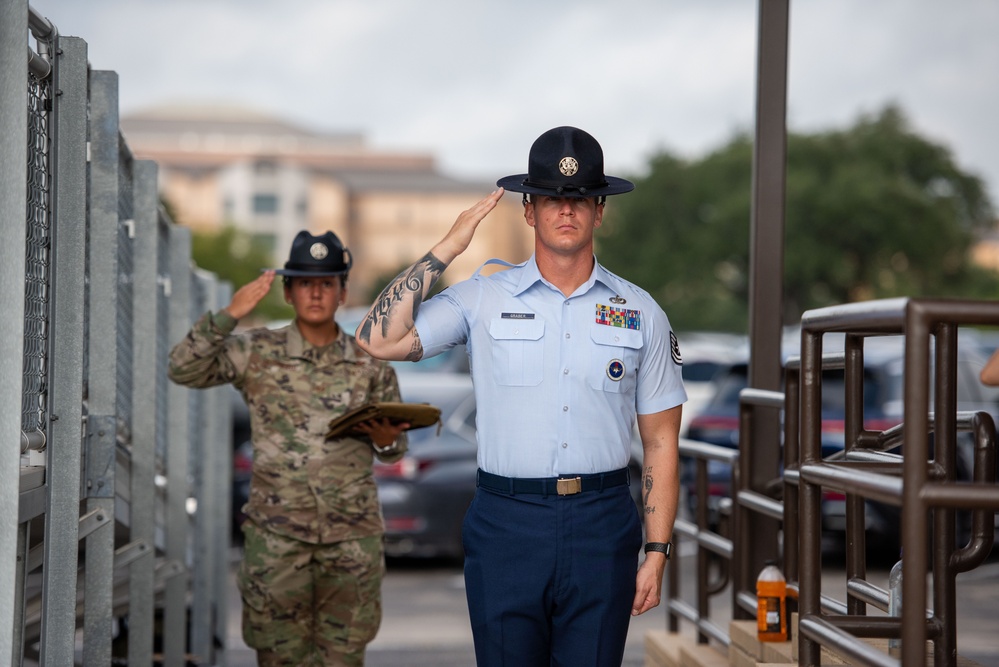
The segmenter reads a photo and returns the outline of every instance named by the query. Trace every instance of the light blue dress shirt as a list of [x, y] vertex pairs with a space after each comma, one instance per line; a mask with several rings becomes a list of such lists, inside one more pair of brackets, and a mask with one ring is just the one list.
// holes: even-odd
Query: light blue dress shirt
[[495, 259], [484, 264], [500, 263], [511, 268], [484, 277], [478, 270], [470, 279], [448, 288], [421, 305], [415, 324], [427, 358], [464, 342], [469, 354], [477, 406], [478, 466], [487, 472], [510, 477], [540, 477], [605, 472], [627, 467], [636, 414], [653, 414], [682, 404], [687, 398], [681, 379], [681, 356], [666, 315], [648, 293], [596, 264], [588, 280], [568, 298], [541, 276], [533, 255], [525, 264], [513, 266]]

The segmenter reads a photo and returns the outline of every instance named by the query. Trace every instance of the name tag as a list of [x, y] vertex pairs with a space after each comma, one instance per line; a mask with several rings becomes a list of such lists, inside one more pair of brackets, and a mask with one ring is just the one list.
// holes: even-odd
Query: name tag
[[501, 314], [501, 319], [531, 320], [535, 318], [535, 313], [513, 313], [505, 312]]

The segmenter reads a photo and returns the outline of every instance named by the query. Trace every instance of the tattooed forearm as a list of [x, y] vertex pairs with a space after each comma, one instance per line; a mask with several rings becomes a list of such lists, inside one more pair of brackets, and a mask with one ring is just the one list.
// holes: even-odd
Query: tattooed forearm
[[[399, 274], [381, 293], [369, 313], [363, 321], [358, 334], [362, 342], [369, 343], [373, 327], [380, 326], [382, 336], [386, 335], [395, 306], [403, 301], [406, 296], [411, 294], [413, 301], [410, 321], [406, 322], [408, 327], [412, 327], [426, 294], [448, 266], [431, 253], [428, 253], [409, 269]], [[416, 344], [419, 348], [420, 359], [422, 356], [422, 347], [417, 339]], [[410, 357], [416, 352], [415, 345]]]
[[644, 468], [642, 479], [643, 495], [643, 505], [647, 514], [655, 512], [655, 507], [650, 507], [649, 503], [654, 483], [651, 466]]
[[412, 320], [415, 321], [420, 306], [426, 295], [448, 266], [429, 252], [413, 266], [406, 278], [406, 287], [414, 293], [412, 312]]
[[423, 356], [423, 350], [422, 343], [420, 339], [418, 331], [414, 328], [413, 331], [413, 344], [410, 351], [405, 358], [406, 361], [419, 361]]

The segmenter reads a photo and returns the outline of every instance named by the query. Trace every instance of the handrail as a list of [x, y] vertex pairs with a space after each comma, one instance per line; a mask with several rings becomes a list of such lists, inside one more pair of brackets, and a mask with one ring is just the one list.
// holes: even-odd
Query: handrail
[[44, 40], [49, 40], [55, 37], [59, 33], [54, 24], [41, 14], [34, 8], [34, 7], [28, 6], [28, 25], [33, 34], [37, 39]]
[[[924, 639], [933, 640], [938, 664], [952, 665], [956, 659], [954, 595], [956, 573], [977, 565], [992, 546], [990, 510], [999, 509], [999, 489], [986, 480], [987, 470], [995, 477], [995, 433], [983, 425], [991, 417], [978, 418], [956, 412], [957, 324], [999, 323], [999, 307], [993, 302], [895, 299], [809, 311], [802, 319], [802, 375], [815, 378], [823, 333], [847, 333], [846, 363], [847, 391], [864, 391], [855, 373], [863, 371], [863, 337], [892, 334], [905, 334], [903, 425], [878, 433], [863, 429], [862, 399], [847, 397], [847, 443], [842, 456], [822, 458], [819, 449], [819, 383], [801, 385], [801, 461], [797, 483], [802, 495], [803, 540], [799, 627], [802, 637], [798, 659], [806, 665], [818, 660], [819, 644], [863, 664], [897, 664], [894, 659], [858, 641], [861, 636], [902, 636], [902, 662], [922, 660]], [[863, 612], [863, 603], [884, 604], [887, 595], [864, 581], [863, 547], [863, 502], [866, 498], [901, 506], [906, 572], [933, 569], [933, 605], [926, 605], [927, 585], [922, 577], [904, 578], [902, 621], [868, 618]], [[828, 485], [847, 493], [848, 586], [851, 614], [845, 617], [824, 616], [819, 608], [821, 586], [814, 560], [818, 557], [819, 490]], [[970, 427], [976, 432], [975, 482], [955, 482], [954, 461], [957, 431]], [[972, 539], [965, 548], [954, 549], [955, 509], [973, 509]], [[933, 509], [933, 562], [929, 564], [923, 544], [931, 537], [925, 517]], [[903, 458], [883, 452], [904, 443]], [[919, 608], [937, 610], [923, 623]], [[936, 339], [935, 354], [931, 354], [931, 338]], [[929, 446], [930, 434], [934, 437], [933, 451]]]
[[39, 40], [41, 53], [37, 53], [29, 47], [27, 57], [28, 70], [39, 80], [45, 80], [52, 72], [52, 67], [45, 43], [53, 42], [58, 35], [58, 30], [50, 21], [33, 8], [28, 6], [28, 25], [35, 38]]
[[[999, 323], [999, 304], [986, 302], [892, 299], [818, 310], [803, 317], [802, 356], [790, 358], [785, 367], [788, 394], [747, 388], [740, 393], [740, 429], [747, 430], [756, 409], [782, 409], [785, 422], [781, 487], [744, 488], [736, 479], [741, 452], [686, 440], [681, 441], [681, 456], [695, 460], [697, 498], [706, 493], [706, 462], [721, 461], [733, 467], [733, 500], [740, 510], [731, 512], [732, 541], [707, 528], [702, 521], [707, 512], [698, 502], [696, 523], [677, 519], [674, 535], [698, 547], [698, 576], [700, 617], [690, 604], [668, 599], [671, 623], [680, 618], [695, 623], [701, 643], [715, 638], [705, 627], [708, 595], [717, 594], [700, 568], [708, 556], [722, 558], [722, 568], [731, 567], [745, 588], [732, 591], [733, 612], [755, 614], [756, 598], [743, 571], [748, 554], [738, 532], [739, 512], [753, 512], [784, 523], [785, 557], [796, 561], [787, 564], [789, 611], [796, 602], [799, 615], [799, 664], [813, 664], [821, 646], [859, 665], [898, 665], [897, 659], [861, 640], [916, 635], [934, 642], [938, 665], [956, 664], [955, 618], [951, 608], [957, 574], [977, 567], [989, 556], [995, 536], [994, 517], [999, 510], [999, 487], [995, 487], [997, 438], [994, 421], [989, 413], [956, 411], [956, 322]], [[910, 587], [923, 586], [913, 597], [906, 591], [902, 618], [868, 616], [865, 604], [886, 612], [890, 593], [866, 578], [864, 502], [877, 501], [901, 508], [903, 541], [908, 539], [913, 552], [911, 518], [919, 516], [919, 541], [933, 544], [933, 563], [922, 554], [906, 558], [907, 571], [933, 569], [933, 604], [927, 604], [925, 583], [906, 580]], [[866, 337], [906, 335], [906, 393], [902, 423], [879, 432], [864, 426], [863, 382], [856, 378], [863, 372], [863, 344]], [[818, 502], [825, 487], [846, 493], [848, 543], [846, 603], [823, 594], [817, 565], [821, 519]], [[847, 412], [844, 450], [832, 455], [820, 455], [818, 398], [823, 374], [817, 370], [841, 369], [846, 373]], [[956, 434], [961, 431], [974, 434], [972, 482], [955, 480]], [[967, 545], [955, 544], [956, 510], [970, 510], [971, 527]], [[845, 352], [821, 352], [821, 333], [845, 332]], [[742, 433], [739, 440], [743, 455], [751, 455], [754, 443]], [[914, 359], [913, 349], [930, 349], [930, 336], [935, 340], [935, 353]], [[931, 512], [934, 518], [932, 534], [924, 517]], [[912, 326], [913, 311], [925, 319]], [[910, 394], [913, 382], [926, 389]], [[904, 454], [892, 451], [904, 445]]]

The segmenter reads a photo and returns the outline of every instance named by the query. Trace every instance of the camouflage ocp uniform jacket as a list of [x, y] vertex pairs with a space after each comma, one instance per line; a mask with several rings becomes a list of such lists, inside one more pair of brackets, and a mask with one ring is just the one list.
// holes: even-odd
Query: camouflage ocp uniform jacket
[[[382, 534], [383, 526], [372, 469], [374, 451], [367, 440], [348, 438], [324, 441], [328, 422], [346, 411], [376, 401], [401, 401], [396, 374], [390, 365], [367, 355], [343, 329], [333, 343], [317, 349], [302, 337], [294, 323], [277, 330], [260, 328], [233, 335], [237, 321], [224, 311], [202, 315], [187, 336], [170, 353], [169, 378], [188, 387], [202, 388], [231, 383], [241, 392], [249, 408], [254, 455], [250, 497], [244, 513], [266, 530], [311, 543], [329, 543]], [[399, 460], [408, 445], [405, 433], [398, 439], [398, 449], [382, 460]]]

